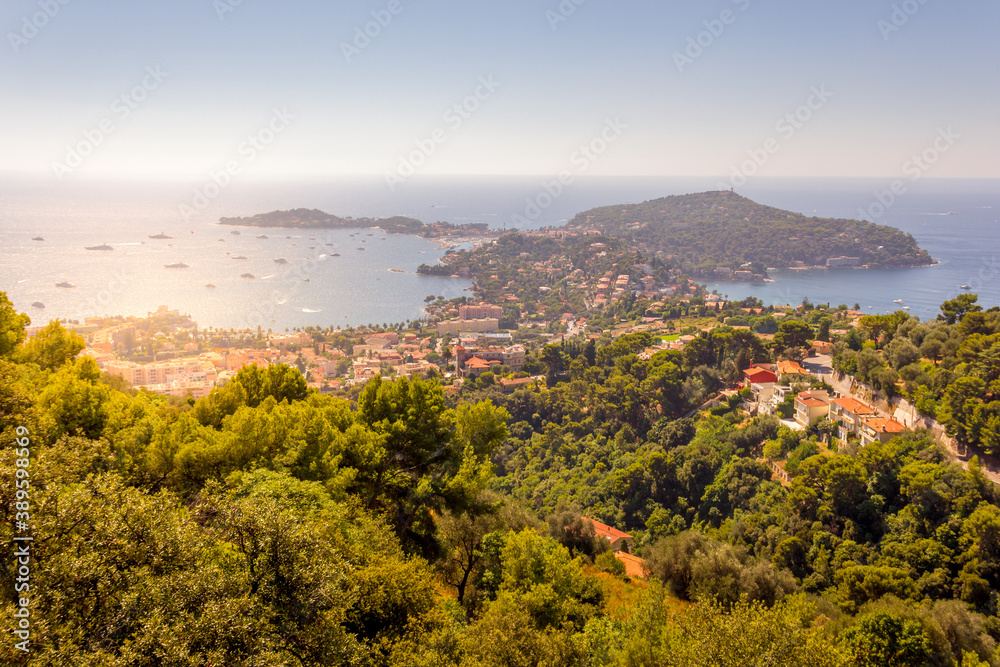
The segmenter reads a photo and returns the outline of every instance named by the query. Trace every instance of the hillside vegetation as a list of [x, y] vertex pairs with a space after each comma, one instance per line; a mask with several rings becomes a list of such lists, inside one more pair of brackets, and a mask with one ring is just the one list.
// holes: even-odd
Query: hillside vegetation
[[[538, 357], [547, 378], [507, 396], [484, 376], [450, 396], [436, 379], [373, 380], [339, 395], [321, 395], [291, 366], [246, 367], [202, 400], [169, 398], [131, 389], [79, 355], [84, 341], [55, 321], [27, 339], [28, 320], [0, 293], [0, 540], [31, 535], [27, 589], [13, 547], [0, 552], [0, 613], [13, 629], [16, 610], [29, 609], [30, 652], [16, 650], [11, 631], [0, 645], [0, 664], [487, 667], [708, 666], [727, 665], [820, 666], [921, 665], [975, 667], [1000, 664], [1000, 514], [994, 489], [974, 463], [964, 471], [924, 433], [907, 433], [887, 443], [837, 451], [825, 445], [821, 424], [795, 433], [772, 417], [750, 419], [740, 411], [740, 395], [687, 419], [687, 409], [732, 381], [751, 360], [766, 360], [813, 337], [808, 320], [783, 321], [772, 345], [751, 332], [721, 326], [698, 335], [683, 351], [645, 352], [654, 340], [646, 333], [546, 346]], [[647, 586], [633, 585], [580, 514], [590, 515], [629, 531], [653, 578]], [[787, 485], [771, 479], [772, 463], [789, 472]]]
[[580, 213], [567, 224], [573, 231], [594, 231], [629, 242], [642, 252], [660, 256], [675, 255], [693, 269], [709, 271], [717, 267], [738, 268], [747, 263], [759, 263], [767, 267], [786, 268], [799, 261], [809, 266], [825, 265], [828, 258], [857, 256], [862, 264], [874, 267], [904, 267], [925, 265], [934, 262], [927, 252], [919, 248], [912, 236], [892, 227], [855, 220], [811, 217], [758, 204], [733, 192], [719, 191], [662, 198], [641, 203], [601, 207]]

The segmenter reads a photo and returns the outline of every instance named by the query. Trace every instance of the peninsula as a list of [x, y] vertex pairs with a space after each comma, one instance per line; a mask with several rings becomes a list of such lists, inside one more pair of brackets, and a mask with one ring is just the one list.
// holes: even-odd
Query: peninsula
[[456, 225], [446, 222], [425, 223], [413, 218], [398, 216], [387, 218], [366, 218], [340, 217], [315, 209], [296, 209], [287, 211], [274, 211], [249, 217], [222, 217], [218, 223], [222, 225], [276, 228], [311, 229], [353, 229], [378, 228], [387, 233], [415, 235], [427, 238], [486, 236], [490, 236], [487, 223], [471, 223]]
[[919, 247], [912, 236], [895, 228], [858, 220], [811, 217], [759, 204], [730, 191], [715, 191], [662, 198], [641, 203], [600, 207], [577, 214], [563, 229], [580, 234], [597, 234], [622, 240], [631, 248], [649, 256], [675, 260], [692, 276], [732, 277], [738, 279], [762, 279], [768, 268], [898, 268], [928, 265], [935, 262], [927, 252]]

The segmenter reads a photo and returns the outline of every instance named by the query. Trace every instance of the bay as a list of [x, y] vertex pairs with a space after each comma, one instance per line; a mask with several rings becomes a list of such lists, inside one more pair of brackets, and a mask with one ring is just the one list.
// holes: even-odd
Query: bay
[[[470, 280], [416, 275], [418, 265], [437, 261], [445, 251], [429, 240], [368, 230], [316, 230], [313, 241], [307, 231], [241, 228], [239, 236], [217, 223], [219, 218], [294, 208], [318, 208], [341, 216], [368, 217], [411, 216], [424, 221], [485, 222], [495, 229], [558, 226], [579, 212], [597, 206], [644, 201], [663, 196], [716, 189], [718, 179], [653, 177], [579, 177], [560, 190], [549, 177], [415, 177], [391, 190], [380, 177], [268, 182], [235, 181], [200, 210], [190, 209], [198, 183], [64, 182], [7, 177], [0, 184], [0, 288], [38, 324], [53, 318], [81, 319], [91, 315], [145, 315], [162, 304], [191, 315], [202, 327], [283, 329], [306, 326], [340, 326], [400, 322], [420, 317], [426, 295], [469, 296]], [[907, 186], [907, 192], [874, 221], [906, 230], [941, 263], [930, 267], [890, 270], [780, 271], [766, 284], [714, 282], [708, 286], [735, 299], [753, 295], [772, 305], [803, 301], [857, 304], [869, 312], [898, 310], [897, 298], [921, 318], [933, 317], [942, 301], [970, 287], [986, 307], [1000, 303], [1000, 223], [1000, 183], [992, 180], [926, 180]], [[872, 207], [891, 182], [877, 179], [754, 179], [738, 192], [757, 202], [811, 215], [857, 218]], [[113, 251], [87, 251], [86, 246], [111, 244]], [[77, 285], [73, 290], [54, 287], [62, 280]], [[147, 238], [162, 232], [174, 238], [166, 241]], [[165, 269], [176, 262], [190, 268]], [[36, 300], [45, 304], [44, 310], [31, 307]]]

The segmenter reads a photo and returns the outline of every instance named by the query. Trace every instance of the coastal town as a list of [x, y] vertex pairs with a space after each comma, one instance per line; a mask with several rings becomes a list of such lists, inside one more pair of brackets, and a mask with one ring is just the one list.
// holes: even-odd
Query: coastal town
[[[681, 351], [701, 333], [717, 325], [716, 321], [672, 335], [677, 326], [668, 319], [651, 315], [665, 304], [659, 300], [651, 304], [642, 318], [603, 330], [591, 328], [587, 320], [566, 312], [555, 322], [538, 323], [523, 320], [517, 330], [500, 330], [504, 307], [479, 301], [427, 308], [434, 315], [418, 329], [403, 331], [334, 330], [330, 335], [316, 331], [267, 332], [198, 330], [197, 323], [164, 305], [144, 318], [90, 318], [80, 325], [67, 325], [85, 337], [86, 348], [79, 354], [93, 358], [104, 373], [121, 378], [130, 388], [182, 399], [199, 399], [227, 383], [245, 366], [285, 364], [303, 373], [308, 387], [325, 393], [345, 390], [379, 376], [439, 378], [447, 385], [446, 392], [456, 393], [466, 380], [486, 375], [505, 394], [546, 381], [537, 358], [543, 346], [572, 339], [610, 340], [638, 332], [656, 333], [655, 344], [639, 352], [637, 358], [649, 360], [660, 351]], [[907, 428], [905, 416], [898, 420], [886, 412], [824, 384], [833, 380], [829, 342], [815, 340], [801, 361], [756, 362], [742, 371], [742, 381], [720, 393], [717, 400], [743, 393], [743, 409], [750, 415], [776, 415], [791, 429], [802, 430], [822, 417], [836, 425], [832, 435], [842, 441], [885, 442]], [[651, 279], [633, 284], [628, 275], [606, 275], [594, 286], [595, 299], [620, 300], [629, 288], [633, 297], [662, 298]], [[695, 308], [695, 314], [733, 306], [708, 293]], [[849, 309], [842, 314], [847, 319], [834, 334], [842, 334], [860, 323], [861, 313]], [[779, 321], [803, 310], [803, 306], [771, 308], [770, 316]], [[763, 309], [742, 307], [737, 311], [751, 315], [763, 313]], [[755, 333], [763, 341], [773, 341], [775, 334]], [[690, 309], [692, 296], [687, 296], [678, 303]], [[734, 324], [733, 330], [750, 330], [749, 326]], [[735, 322], [739, 317], [727, 316], [723, 322]], [[144, 353], [154, 358], [139, 362]], [[28, 328], [29, 336], [42, 327]]]

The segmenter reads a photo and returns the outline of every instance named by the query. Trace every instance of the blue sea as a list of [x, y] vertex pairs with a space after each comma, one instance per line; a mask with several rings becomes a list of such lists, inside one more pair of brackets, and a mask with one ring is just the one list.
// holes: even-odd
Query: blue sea
[[[414, 177], [391, 191], [381, 177], [336, 179], [308, 182], [233, 182], [195, 215], [189, 209], [197, 183], [64, 182], [7, 177], [0, 184], [0, 289], [38, 325], [54, 318], [77, 320], [94, 315], [145, 315], [162, 304], [188, 314], [203, 327], [283, 329], [297, 327], [394, 323], [420, 318], [426, 295], [450, 298], [469, 294], [470, 280], [416, 275], [420, 263], [434, 263], [445, 253], [434, 241], [367, 230], [310, 231], [240, 228], [240, 236], [217, 224], [220, 216], [240, 216], [293, 208], [316, 208], [342, 216], [367, 217], [410, 216], [425, 221], [484, 222], [499, 230], [560, 225], [577, 213], [596, 206], [638, 202], [663, 196], [717, 189], [718, 178], [582, 177], [559, 192], [548, 179], [527, 177]], [[939, 263], [930, 267], [893, 270], [784, 271], [773, 274], [774, 284], [711, 283], [709, 287], [736, 300], [752, 294], [767, 303], [857, 303], [866, 311], [885, 312], [909, 305], [911, 313], [925, 319], [934, 316], [941, 302], [971, 287], [984, 306], [1000, 304], [1000, 182], [993, 180], [925, 180], [914, 183], [882, 213], [875, 194], [887, 189], [891, 181], [867, 179], [754, 179], [738, 192], [760, 203], [817, 216], [856, 218], [878, 212], [876, 221], [909, 231]], [[85, 246], [111, 245], [112, 251], [87, 251]], [[173, 239], [155, 240], [148, 237], [162, 232]], [[188, 268], [165, 268], [174, 263], [188, 264]], [[55, 287], [64, 280], [75, 288]]]

